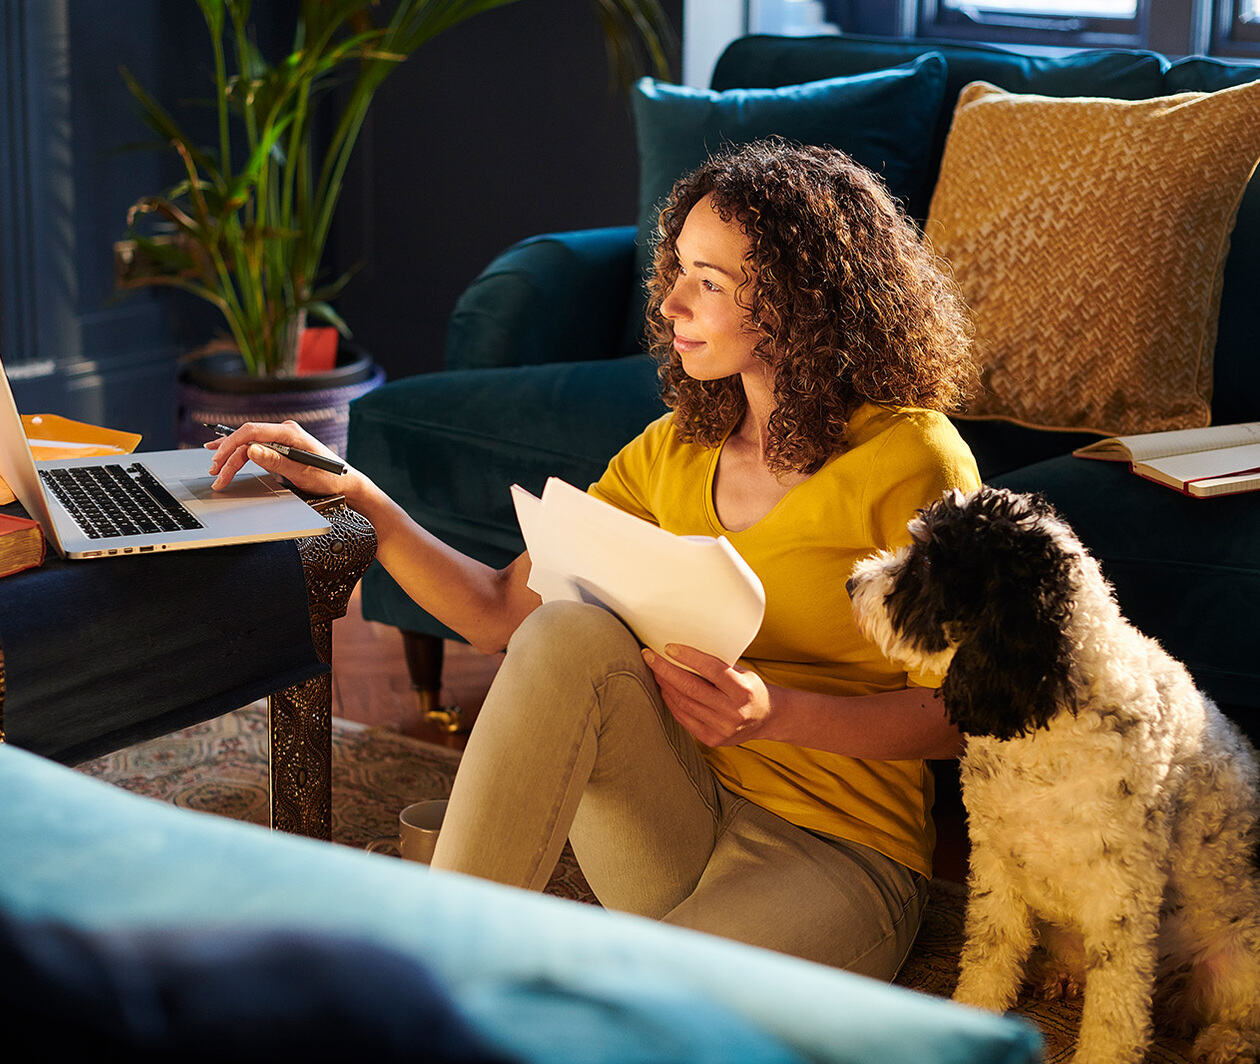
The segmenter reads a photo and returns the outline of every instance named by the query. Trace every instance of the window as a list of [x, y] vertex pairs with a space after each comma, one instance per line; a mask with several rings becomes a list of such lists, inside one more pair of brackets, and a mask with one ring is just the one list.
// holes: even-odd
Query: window
[[969, 15], [979, 20], [989, 17], [997, 21], [1003, 16], [1010, 18], [1027, 17], [1023, 20], [1032, 22], [1036, 17], [1070, 21], [1078, 24], [1087, 19], [1116, 19], [1131, 20], [1136, 18], [1138, 7], [1137, 0], [1038, 0], [943, 0], [942, 7]]
[[[896, 0], [895, 7], [906, 3], [914, 9], [918, 36], [1073, 47], [1126, 47], [1150, 49], [1172, 57], [1201, 54], [1260, 59], [1260, 0]], [[862, 11], [874, 9], [878, 0], [848, 0], [849, 7]]]
[[1260, 0], [1218, 0], [1215, 22], [1213, 29], [1212, 51], [1226, 55], [1260, 57]]
[[1136, 46], [1142, 42], [1150, 0], [925, 0], [920, 4], [919, 33], [926, 36], [933, 35], [989, 40], [1076, 46]]
[[[713, 62], [728, 41], [746, 32], [795, 33], [827, 33], [835, 27], [846, 33], [1039, 45], [1062, 48], [1117, 47], [1148, 49], [1173, 58], [1200, 53], [1260, 61], [1260, 0], [684, 0], [684, 74], [688, 84], [707, 85]], [[693, 75], [688, 76], [687, 51], [704, 50], [703, 62], [692, 62]]]

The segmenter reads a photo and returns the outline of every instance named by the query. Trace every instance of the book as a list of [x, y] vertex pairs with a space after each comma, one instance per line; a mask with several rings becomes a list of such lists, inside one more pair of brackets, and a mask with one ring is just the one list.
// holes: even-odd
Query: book
[[32, 519], [4, 514], [0, 514], [0, 577], [41, 565], [45, 555], [45, 540], [39, 524]]
[[1077, 449], [1073, 453], [1076, 457], [1128, 463], [1135, 474], [1197, 498], [1225, 495], [1260, 490], [1260, 421], [1108, 438]]
[[679, 536], [621, 510], [553, 476], [546, 482], [540, 499], [516, 484], [510, 490], [531, 563], [528, 585], [546, 601], [559, 600], [592, 602], [617, 615], [644, 645], [663, 655], [669, 642], [692, 646], [733, 666], [759, 631], [765, 611], [765, 592], [757, 576], [724, 536]]

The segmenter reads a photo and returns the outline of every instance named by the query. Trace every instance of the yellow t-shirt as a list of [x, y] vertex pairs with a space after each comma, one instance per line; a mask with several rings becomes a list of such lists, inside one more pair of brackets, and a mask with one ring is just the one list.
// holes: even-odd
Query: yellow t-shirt
[[[936, 412], [913, 408], [893, 409], [865, 404], [850, 419], [848, 448], [790, 491], [761, 519], [742, 532], [725, 529], [716, 515], [713, 488], [720, 449], [679, 442], [668, 413], [623, 448], [589, 492], [611, 504], [680, 535], [724, 535], [761, 579], [767, 597], [763, 626], [740, 662], [768, 682], [790, 688], [850, 696], [901, 689], [909, 683], [937, 687], [942, 677], [908, 676], [856, 630], [844, 584], [858, 558], [909, 542], [908, 519], [951, 487], [972, 490], [981, 484], [973, 456], [947, 418]], [[866, 845], [929, 877], [935, 833], [931, 819], [932, 777], [925, 762], [863, 760], [773, 741], [755, 741], [704, 751], [722, 785], [801, 827]]]

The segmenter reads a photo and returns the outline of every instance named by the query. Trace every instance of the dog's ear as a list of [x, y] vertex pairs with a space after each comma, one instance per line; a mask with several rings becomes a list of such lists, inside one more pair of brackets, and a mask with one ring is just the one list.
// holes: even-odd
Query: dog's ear
[[1071, 680], [1072, 645], [1065, 632], [1072, 606], [1072, 559], [1043, 527], [1026, 517], [986, 529], [983, 556], [987, 568], [983, 610], [954, 633], [959, 642], [941, 690], [949, 717], [964, 734], [1009, 739], [1043, 728], [1062, 708], [1073, 708]]

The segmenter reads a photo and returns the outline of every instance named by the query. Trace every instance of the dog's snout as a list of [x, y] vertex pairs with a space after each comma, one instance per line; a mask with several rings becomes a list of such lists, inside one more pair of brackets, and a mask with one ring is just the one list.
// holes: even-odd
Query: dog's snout
[[855, 578], [851, 577], [845, 581], [845, 586], [846, 592], [851, 599], [857, 588], [857, 582]]

